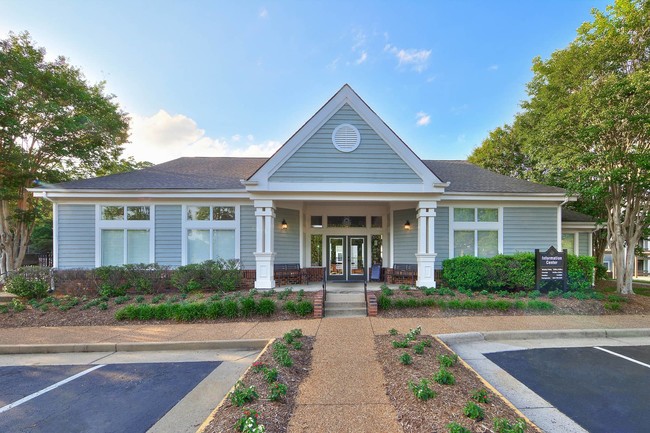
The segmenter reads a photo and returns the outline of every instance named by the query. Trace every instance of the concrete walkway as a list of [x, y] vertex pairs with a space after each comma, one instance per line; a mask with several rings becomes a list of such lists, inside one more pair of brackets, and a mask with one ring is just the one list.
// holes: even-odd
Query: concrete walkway
[[295, 411], [289, 425], [289, 433], [314, 432], [402, 432], [397, 422], [396, 413], [386, 394], [382, 369], [375, 355], [374, 336], [370, 321], [366, 318], [332, 318], [323, 320], [317, 334], [313, 351], [312, 368], [310, 374], [300, 387]]

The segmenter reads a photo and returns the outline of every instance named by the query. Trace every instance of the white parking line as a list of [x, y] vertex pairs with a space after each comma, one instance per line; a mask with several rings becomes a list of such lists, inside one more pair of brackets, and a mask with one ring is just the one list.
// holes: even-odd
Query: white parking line
[[635, 363], [650, 369], [650, 365], [634, 359], [615, 352], [599, 347], [594, 347], [594, 348], [613, 355], [621, 358]]
[[24, 403], [39, 396], [55, 389], [69, 382], [87, 374], [93, 371], [105, 366], [105, 365], [97, 365], [90, 368], [65, 379], [54, 384], [35, 393], [29, 395], [10, 404], [0, 408], [0, 413], [7, 411]]

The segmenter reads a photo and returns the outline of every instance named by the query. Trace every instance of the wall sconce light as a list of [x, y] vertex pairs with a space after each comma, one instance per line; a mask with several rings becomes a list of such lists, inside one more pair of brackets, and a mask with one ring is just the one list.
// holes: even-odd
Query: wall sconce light
[[287, 230], [288, 226], [287, 221], [286, 223], [286, 219], [283, 219], [281, 223], [281, 229], [283, 230]]
[[409, 220], [406, 220], [405, 224], [404, 225], [404, 229], [407, 230], [411, 230], [411, 225]]

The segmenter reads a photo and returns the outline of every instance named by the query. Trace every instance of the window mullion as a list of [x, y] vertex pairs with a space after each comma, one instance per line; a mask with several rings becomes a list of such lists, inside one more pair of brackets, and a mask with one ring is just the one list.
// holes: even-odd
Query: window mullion
[[127, 241], [128, 243], [128, 231], [127, 229], [123, 229], [123, 258], [122, 262], [123, 264], [127, 264], [128, 246]]

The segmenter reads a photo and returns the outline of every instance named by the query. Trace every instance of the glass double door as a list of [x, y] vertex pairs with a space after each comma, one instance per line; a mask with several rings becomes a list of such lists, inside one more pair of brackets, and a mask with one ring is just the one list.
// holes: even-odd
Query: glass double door
[[366, 236], [327, 236], [328, 280], [339, 281], [361, 281], [365, 280], [366, 274]]

